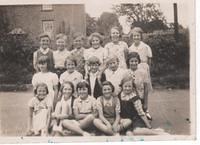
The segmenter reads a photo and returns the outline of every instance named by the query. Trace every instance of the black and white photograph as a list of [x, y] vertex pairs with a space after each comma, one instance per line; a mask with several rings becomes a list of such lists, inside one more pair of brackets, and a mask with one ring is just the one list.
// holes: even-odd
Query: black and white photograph
[[[194, 140], [196, 136], [195, 67], [194, 53], [195, 49], [194, 37], [195, 33], [194, 0], [154, 1], [149, 0], [144, 2], [132, 0], [121, 1], [91, 0], [58, 2], [48, 0], [43, 3], [0, 3], [0, 143], [35, 142], [55, 142], [65, 142], [122, 141], [171, 140]], [[9, 137], [14, 140], [5, 140]]]

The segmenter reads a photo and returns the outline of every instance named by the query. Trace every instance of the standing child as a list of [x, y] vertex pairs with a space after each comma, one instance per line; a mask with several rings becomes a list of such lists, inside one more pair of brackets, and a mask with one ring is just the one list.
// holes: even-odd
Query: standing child
[[116, 27], [112, 27], [110, 31], [111, 42], [110, 42], [105, 45], [106, 53], [106, 57], [109, 57], [111, 55], [116, 55], [118, 57], [119, 61], [119, 67], [124, 69], [128, 68], [126, 66], [126, 55], [128, 52], [128, 46], [125, 41], [120, 41], [121, 33], [120, 28], [115, 26]]
[[76, 86], [83, 78], [82, 74], [77, 71], [76, 70], [77, 63], [74, 57], [72, 56], [70, 56], [65, 59], [65, 64], [66, 70], [65, 72], [61, 74], [60, 79], [61, 86], [64, 82], [68, 81], [72, 82], [75, 88]]
[[90, 41], [91, 48], [85, 50], [84, 54], [84, 58], [85, 58], [87, 64], [88, 59], [93, 56], [97, 57], [98, 59], [99, 57], [100, 62], [103, 64], [105, 60], [106, 55], [105, 50], [102, 46], [101, 46], [103, 42], [103, 38], [100, 34], [96, 32], [97, 33], [92, 33], [89, 38], [89, 43]]
[[75, 118], [77, 120], [64, 120], [63, 122], [63, 126], [67, 129], [72, 131], [78, 134], [85, 136], [90, 136], [90, 134], [85, 130], [91, 129], [93, 125], [93, 121], [96, 115], [97, 115], [96, 108], [96, 100], [95, 98], [88, 95], [89, 86], [87, 82], [86, 81], [82, 81], [77, 84], [77, 89], [78, 97], [74, 102], [74, 106], [73, 106]]
[[48, 129], [50, 120], [50, 116], [51, 108], [52, 108], [51, 103], [47, 96], [48, 94], [48, 88], [46, 84], [44, 83], [39, 83], [35, 86], [34, 91], [34, 95], [36, 95], [32, 98], [31, 99], [28, 104], [29, 108], [28, 128], [28, 130], [27, 135], [30, 136], [32, 135], [37, 136], [44, 136], [48, 134]]
[[90, 69], [86, 77], [85, 77], [88, 82], [90, 87], [89, 91], [89, 95], [90, 95], [96, 98], [96, 99], [100, 96], [102, 96], [102, 84], [106, 79], [105, 74], [100, 72], [99, 68], [101, 64], [100, 60], [97, 57], [93, 56], [91, 57], [90, 57], [88, 61], [88, 65]]
[[72, 49], [71, 54], [75, 59], [77, 63], [77, 71], [81, 73], [84, 77], [85, 75], [85, 65], [84, 54], [85, 48], [83, 47], [84, 39], [83, 35], [79, 34], [76, 34], [73, 38], [73, 46], [72, 44], [73, 50]]
[[115, 94], [118, 95], [121, 90], [121, 88], [119, 86], [122, 78], [125, 74], [128, 71], [125, 69], [123, 69], [119, 67], [119, 60], [117, 56], [113, 55], [111, 55], [108, 59], [107, 64], [105, 70], [106, 80], [111, 82], [114, 85], [115, 89]]
[[51, 104], [52, 102], [54, 108], [55, 105], [57, 100], [58, 92], [58, 78], [57, 74], [53, 73], [49, 71], [50, 69], [50, 61], [48, 57], [46, 56], [41, 56], [38, 60], [38, 62], [37, 67], [39, 68], [39, 72], [33, 75], [32, 82], [32, 84], [34, 88], [36, 87], [38, 83], [43, 83], [47, 84], [48, 89], [49, 93], [47, 98], [51, 100]]
[[66, 47], [67, 36], [63, 34], [58, 34], [56, 37], [56, 42], [57, 50], [53, 52], [54, 59], [55, 63], [54, 67], [55, 69], [55, 71], [57, 74], [59, 78], [60, 76], [65, 70], [65, 60], [70, 54], [70, 52]]
[[132, 52], [128, 54], [127, 61], [127, 65], [129, 69], [128, 72], [128, 74], [132, 76], [133, 79], [135, 84], [136, 84], [136, 89], [137, 87], [138, 94], [142, 101], [144, 111], [145, 111], [148, 118], [149, 119], [151, 120], [152, 118], [149, 113], [148, 108], [148, 92], [149, 94], [148, 85], [148, 76], [147, 71], [139, 67], [140, 62], [141, 62], [139, 54], [136, 52]]
[[73, 95], [74, 91], [74, 87], [72, 82], [68, 82], [68, 81], [64, 83], [63, 83], [60, 89], [60, 93], [62, 97], [61, 96], [61, 101], [57, 102], [55, 110], [56, 111], [52, 113], [53, 131], [53, 135], [61, 135], [63, 134], [63, 130], [62, 123], [65, 119], [72, 119], [73, 117], [73, 106], [75, 97]]
[[38, 61], [41, 56], [47, 56], [49, 59], [49, 71], [53, 72], [54, 70], [54, 63], [53, 52], [49, 47], [51, 38], [50, 40], [50, 38], [48, 34], [44, 33], [43, 33], [39, 35], [40, 41], [40, 48], [36, 51], [34, 52], [33, 57], [33, 64], [34, 68], [36, 71], [37, 73], [39, 70], [38, 66], [37, 68]]
[[145, 113], [143, 110], [143, 107], [139, 96], [135, 86], [134, 81], [131, 76], [127, 75], [126, 77], [125, 75], [121, 82], [122, 91], [121, 92], [119, 95], [119, 97], [121, 105], [121, 114], [120, 114], [122, 118], [127, 118], [132, 120], [133, 124], [133, 128], [139, 128], [144, 127], [151, 128], [151, 127], [150, 123], [149, 123]]
[[107, 81], [106, 81], [102, 84], [103, 88], [102, 89], [103, 95], [97, 99], [97, 106], [99, 117], [99, 118], [94, 120], [94, 125], [100, 130], [104, 133], [108, 135], [113, 135], [117, 134], [121, 131], [125, 129], [132, 124], [130, 119], [120, 119], [120, 104], [119, 99], [115, 96], [113, 96], [114, 88], [114, 87], [111, 82]]
[[129, 47], [129, 52], [137, 52], [139, 54], [141, 62], [139, 66], [137, 67], [140, 67], [146, 71], [147, 71], [148, 79], [148, 88], [150, 92], [152, 89], [151, 79], [150, 74], [150, 70], [152, 59], [152, 51], [149, 45], [148, 45], [142, 41], [142, 36], [143, 30], [139, 27], [135, 27], [131, 32], [131, 36], [133, 40], [133, 44]]

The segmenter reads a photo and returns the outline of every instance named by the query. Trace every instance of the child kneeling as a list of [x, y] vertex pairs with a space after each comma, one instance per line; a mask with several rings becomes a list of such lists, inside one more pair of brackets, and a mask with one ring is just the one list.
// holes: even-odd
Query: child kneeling
[[107, 81], [105, 81], [104, 83], [103, 81], [102, 88], [103, 96], [99, 97], [97, 100], [97, 107], [99, 115], [99, 118], [94, 120], [94, 125], [101, 131], [107, 135], [115, 135], [119, 134], [119, 132], [129, 127], [131, 124], [132, 123], [130, 119], [120, 119], [120, 102], [118, 98], [114, 96], [113, 97], [114, 87], [111, 82]]

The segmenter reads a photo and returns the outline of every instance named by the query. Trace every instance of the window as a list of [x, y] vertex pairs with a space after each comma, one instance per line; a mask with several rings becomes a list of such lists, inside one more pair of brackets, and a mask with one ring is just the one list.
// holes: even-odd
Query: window
[[51, 38], [53, 38], [53, 34], [54, 26], [53, 22], [55, 21], [52, 20], [43, 20], [42, 22], [43, 32], [48, 33]]
[[53, 9], [53, 5], [51, 4], [45, 4], [43, 5], [42, 6], [42, 11], [52, 11]]

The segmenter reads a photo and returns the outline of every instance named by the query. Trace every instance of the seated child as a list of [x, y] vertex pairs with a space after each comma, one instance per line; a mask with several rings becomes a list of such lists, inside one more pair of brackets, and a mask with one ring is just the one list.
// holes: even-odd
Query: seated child
[[113, 96], [114, 88], [114, 87], [111, 82], [107, 81], [105, 81], [104, 83], [103, 81], [102, 88], [103, 96], [99, 97], [97, 100], [97, 107], [99, 115], [99, 118], [94, 120], [94, 125], [101, 131], [107, 135], [113, 135], [117, 134], [121, 131], [125, 129], [131, 125], [131, 120], [129, 119], [120, 119], [120, 104], [119, 99], [115, 96]]
[[[137, 92], [136, 87], [133, 80], [131, 76], [126, 76], [122, 79], [121, 84], [122, 90], [120, 94], [119, 93], [119, 97], [121, 105], [121, 110], [120, 114], [122, 118], [127, 118], [132, 120], [133, 125], [133, 129], [138, 128], [147, 128], [151, 129], [151, 126], [148, 120], [144, 111], [143, 112], [143, 107], [140, 99]], [[134, 133], [134, 130], [133, 131]]]
[[35, 96], [32, 98], [31, 99], [28, 104], [29, 108], [28, 128], [27, 136], [44, 136], [48, 135], [48, 130], [50, 119], [50, 113], [52, 108], [52, 104], [48, 98], [47, 99], [48, 92], [48, 88], [46, 84], [44, 83], [38, 83], [34, 91]]
[[82, 74], [75, 70], [77, 65], [77, 63], [74, 57], [72, 56], [70, 56], [66, 58], [65, 62], [65, 66], [67, 70], [63, 73], [61, 74], [60, 79], [60, 84], [62, 85], [64, 82], [69, 81], [73, 83], [74, 87], [76, 87], [76, 86], [83, 78]]
[[99, 69], [99, 67], [101, 64], [100, 60], [97, 57], [93, 56], [91, 57], [90, 57], [88, 61], [88, 65], [90, 69], [89, 68], [89, 73], [85, 77], [86, 81], [88, 81], [90, 87], [89, 91], [89, 95], [90, 95], [96, 98], [100, 96], [102, 96], [102, 85], [101, 87], [102, 83], [106, 80], [105, 74], [100, 72]]
[[87, 82], [86, 81], [82, 81], [77, 84], [77, 88], [78, 98], [75, 99], [73, 108], [74, 110], [74, 112], [75, 120], [64, 120], [62, 124], [64, 128], [68, 129], [77, 134], [85, 136], [90, 136], [90, 132], [89, 134], [86, 130], [91, 128], [93, 125], [93, 121], [96, 115], [97, 115], [96, 106], [96, 100], [95, 98], [88, 95], [89, 86]]
[[74, 87], [72, 82], [66, 82], [64, 83], [63, 83], [60, 89], [61, 101], [57, 102], [55, 110], [55, 112], [53, 112], [51, 117], [53, 120], [52, 119], [53, 129], [53, 136], [57, 135], [59, 136], [64, 134], [62, 124], [63, 120], [68, 119], [74, 118], [73, 117], [73, 105], [75, 97], [73, 95], [74, 91]]
[[111, 55], [108, 59], [106, 69], [105, 67], [105, 72], [104, 72], [106, 76], [106, 80], [111, 82], [114, 85], [115, 89], [115, 94], [118, 95], [121, 90], [121, 88], [119, 86], [122, 78], [127, 72], [127, 70], [125, 69], [120, 68], [119, 65], [119, 60], [117, 56], [113, 55]]

